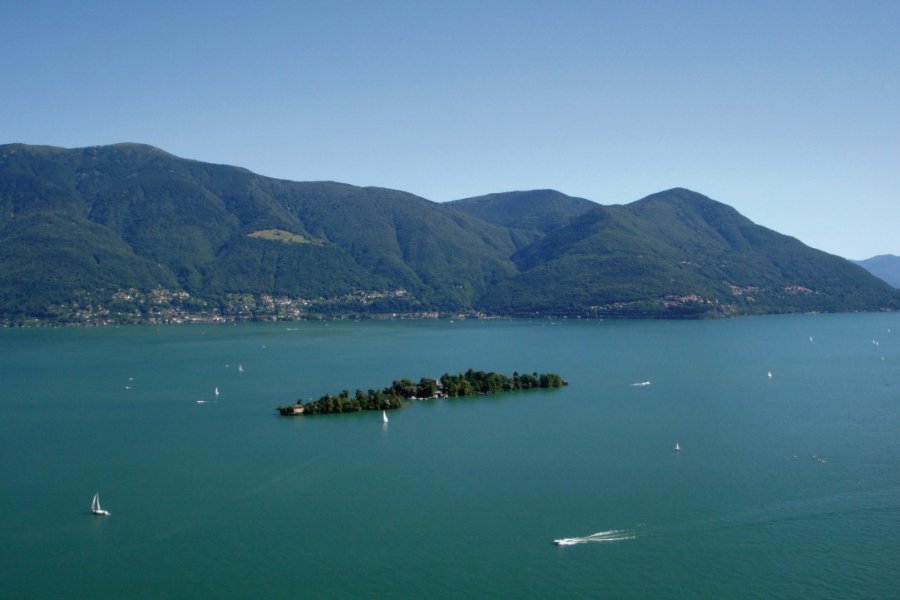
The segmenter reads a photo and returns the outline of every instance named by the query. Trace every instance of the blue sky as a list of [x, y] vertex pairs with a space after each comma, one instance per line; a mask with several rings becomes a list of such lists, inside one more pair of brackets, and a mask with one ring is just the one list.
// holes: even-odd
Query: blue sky
[[128, 141], [148, 143], [185, 158], [242, 166], [264, 175], [294, 180], [330, 180], [403, 189], [437, 202], [499, 191], [551, 188], [606, 204], [626, 203], [669, 187], [687, 187], [730, 205], [752, 220], [816, 247], [852, 259], [900, 251], [900, 2], [737, 2], [469, 1], [367, 2], [57, 2], [6, 0], [0, 3], [0, 141], [78, 147]]

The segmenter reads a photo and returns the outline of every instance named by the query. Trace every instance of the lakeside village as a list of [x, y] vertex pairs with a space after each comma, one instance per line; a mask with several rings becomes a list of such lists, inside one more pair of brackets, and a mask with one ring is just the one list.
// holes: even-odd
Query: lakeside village
[[[309, 298], [267, 294], [226, 293], [209, 300], [193, 296], [186, 291], [158, 288], [147, 291], [131, 288], [113, 292], [83, 291], [75, 293], [71, 299], [53, 304], [36, 314], [14, 314], [0, 315], [0, 327], [147, 325], [170, 325], [190, 323], [225, 323], [256, 321], [338, 320], [351, 319], [414, 320], [447, 318], [456, 319], [490, 319], [503, 317], [476, 310], [442, 312], [426, 309], [407, 290], [399, 289], [381, 291], [361, 290], [337, 296]], [[736, 307], [696, 295], [670, 296], [653, 301], [641, 300], [592, 306], [585, 310], [572, 312], [555, 310], [550, 313], [533, 313], [515, 316], [567, 318], [699, 318], [712, 315], [728, 316], [736, 313]], [[745, 288], [735, 288], [734, 295], [744, 295]]]
[[159, 288], [147, 291], [131, 288], [107, 294], [83, 291], [76, 294], [72, 300], [52, 305], [40, 316], [11, 316], [0, 319], [0, 326], [93, 326], [139, 324], [227, 323], [245, 321], [282, 321], [359, 318], [376, 319], [436, 319], [446, 315], [455, 318], [488, 318], [487, 314], [477, 311], [469, 311], [448, 315], [430, 310], [414, 310], [418, 302], [411, 298], [406, 290], [400, 289], [381, 291], [357, 291], [339, 296], [307, 298], [262, 294], [223, 294], [212, 301], [192, 296], [186, 291]]
[[516, 371], [511, 377], [494, 372], [475, 371], [470, 369], [454, 376], [446, 373], [437, 379], [423, 378], [417, 383], [409, 379], [396, 380], [383, 390], [356, 390], [353, 398], [347, 389], [336, 395], [326, 394], [318, 400], [305, 403], [298, 399], [295, 404], [277, 407], [278, 413], [284, 416], [296, 416], [368, 411], [384, 411], [402, 408], [409, 400], [425, 400], [489, 395], [520, 390], [558, 388], [569, 384], [557, 373], [544, 373], [520, 374]]

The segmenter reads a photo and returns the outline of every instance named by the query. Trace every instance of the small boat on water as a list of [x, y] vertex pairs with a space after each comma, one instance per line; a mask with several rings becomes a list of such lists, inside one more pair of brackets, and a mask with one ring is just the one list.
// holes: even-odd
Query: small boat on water
[[386, 414], [386, 411], [382, 410], [383, 423], [388, 423], [388, 418]]
[[681, 450], [680, 446], [678, 442], [677, 441], [674, 447], [674, 451], [678, 454]]
[[218, 387], [215, 387], [214, 390], [214, 395], [217, 396], [219, 395], [219, 391]]
[[96, 515], [105, 516], [110, 516], [110, 512], [102, 508], [100, 504], [99, 496], [99, 492], [96, 492], [93, 497], [91, 506], [91, 510], [92, 514]]
[[574, 545], [580, 542], [577, 538], [562, 538], [553, 540], [553, 544], [561, 546]]

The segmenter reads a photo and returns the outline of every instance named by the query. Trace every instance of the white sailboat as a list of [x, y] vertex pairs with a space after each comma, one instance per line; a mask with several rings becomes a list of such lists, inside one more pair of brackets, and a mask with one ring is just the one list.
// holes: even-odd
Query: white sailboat
[[388, 423], [388, 418], [385, 410], [382, 411], [383, 423]]
[[680, 446], [678, 442], [677, 441], [674, 447], [674, 451], [678, 454], [681, 450]]
[[96, 492], [93, 497], [91, 505], [91, 510], [92, 514], [104, 516], [109, 516], [110, 512], [102, 508], [100, 504], [99, 496], [99, 492]]
[[215, 387], [214, 390], [214, 395], [217, 396], [219, 395], [219, 391], [218, 387]]

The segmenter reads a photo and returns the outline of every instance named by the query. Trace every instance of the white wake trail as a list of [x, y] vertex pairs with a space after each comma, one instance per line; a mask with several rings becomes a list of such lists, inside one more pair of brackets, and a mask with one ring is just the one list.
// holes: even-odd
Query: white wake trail
[[607, 531], [599, 532], [583, 537], [562, 538], [554, 540], [555, 545], [565, 546], [589, 543], [602, 543], [629, 540], [635, 539], [636, 535], [628, 530], [611, 530]]

